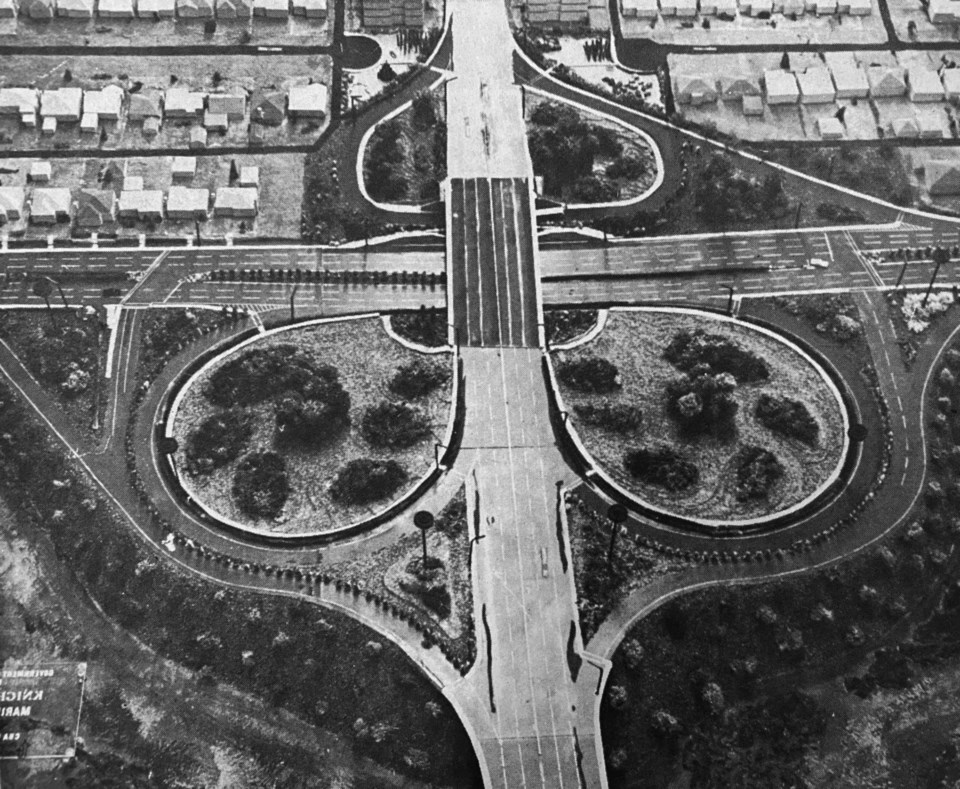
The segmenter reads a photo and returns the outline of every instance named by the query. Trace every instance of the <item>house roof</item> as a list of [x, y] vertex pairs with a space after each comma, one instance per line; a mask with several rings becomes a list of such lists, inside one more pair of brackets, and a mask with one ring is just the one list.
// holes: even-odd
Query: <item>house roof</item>
[[203, 110], [203, 106], [205, 94], [198, 92], [194, 92], [184, 88], [170, 88], [165, 95], [164, 109], [167, 114], [200, 114]]
[[136, 191], [144, 190], [144, 180], [142, 176], [125, 176], [123, 179], [123, 187], [125, 190]]
[[937, 73], [932, 69], [921, 67], [912, 67], [908, 70], [907, 75], [910, 86], [911, 92], [915, 93], [939, 95], [943, 93], [943, 86]]
[[214, 113], [208, 110], [204, 112], [203, 124], [206, 129], [226, 129], [229, 124], [229, 120], [227, 114], [223, 113]]
[[45, 90], [40, 93], [40, 111], [42, 116], [58, 118], [80, 118], [83, 97], [83, 91], [79, 88], [61, 88], [54, 90]]
[[868, 71], [868, 78], [872, 92], [894, 93], [897, 92], [902, 93], [906, 92], [906, 82], [904, 69], [896, 67], [881, 67], [870, 67]]
[[94, 5], [93, 0], [57, 0], [57, 9], [58, 13], [68, 13], [72, 12], [87, 16], [92, 14]]
[[33, 18], [52, 17], [54, 13], [55, 7], [54, 0], [23, 0], [20, 9], [21, 15], [25, 15]]
[[162, 117], [162, 112], [160, 106], [159, 95], [150, 93], [137, 93], [130, 95], [128, 111], [128, 117], [134, 119], [140, 119], [148, 117]]
[[209, 190], [205, 188], [192, 188], [181, 186], [173, 186], [168, 190], [167, 203], [167, 214], [174, 213], [188, 212], [193, 214], [207, 211], [209, 206]]
[[256, 188], [242, 187], [221, 187], [216, 190], [215, 210], [255, 212], [257, 207], [258, 192]]
[[172, 15], [175, 7], [175, 0], [137, 0], [137, 9], [138, 15], [142, 17], [147, 16], [153, 13], [167, 13]]
[[832, 99], [835, 95], [835, 88], [829, 70], [825, 67], [812, 67], [796, 75], [801, 95], [805, 97], [812, 96], [828, 96]]
[[795, 75], [791, 72], [779, 69], [769, 70], [764, 72], [764, 83], [768, 96], [772, 95], [777, 96], [790, 96], [794, 97], [799, 95], [799, 89]]
[[190, 132], [190, 141], [205, 144], [207, 140], [207, 134], [206, 129], [199, 127], [193, 127]]
[[115, 15], [132, 16], [134, 12], [133, 0], [99, 0], [98, 5], [98, 15]]
[[0, 186], [0, 213], [5, 217], [12, 215], [22, 215], [25, 198], [25, 190], [21, 187]]
[[245, 166], [241, 166], [239, 170], [239, 177], [238, 181], [241, 186], [255, 186], [259, 185], [260, 169], [258, 166], [249, 165]]
[[163, 192], [159, 190], [145, 190], [141, 189], [135, 190], [125, 188], [120, 194], [118, 207], [121, 213], [134, 213], [138, 215], [151, 214], [163, 214]]
[[273, 126], [282, 124], [285, 114], [286, 96], [282, 93], [269, 93], [262, 96], [256, 103], [251, 112], [251, 121], [265, 125]]
[[729, 97], [734, 97], [752, 95], [760, 95], [761, 91], [759, 84], [755, 79], [747, 77], [725, 77], [721, 79], [721, 86], [723, 95]]
[[919, 125], [914, 118], [900, 118], [891, 121], [891, 127], [895, 135], [899, 137], [903, 137], [918, 136], [920, 129]]
[[174, 175], [181, 175], [185, 174], [194, 175], [196, 171], [196, 157], [190, 156], [174, 156], [171, 165], [171, 170]]
[[942, 127], [939, 115], [924, 112], [918, 114], [917, 123], [922, 136], [929, 136], [934, 133], [939, 137], [942, 133]]
[[833, 137], [842, 136], [844, 132], [843, 124], [835, 117], [817, 118], [817, 126], [822, 137]]
[[943, 70], [941, 77], [943, 85], [947, 92], [953, 94], [960, 92], [960, 68], [947, 68]]
[[676, 78], [677, 92], [681, 94], [716, 95], [717, 91], [715, 82], [699, 75], [678, 75]]
[[39, 105], [39, 92], [32, 88], [23, 88], [12, 87], [8, 88], [0, 88], [0, 113], [16, 113], [21, 114], [35, 111]]
[[960, 194], [960, 165], [954, 161], [931, 160], [925, 166], [925, 178], [928, 189], [932, 192], [938, 194]]
[[840, 92], [859, 91], [867, 91], [869, 86], [866, 75], [863, 70], [854, 63], [846, 61], [841, 61], [831, 65], [831, 72], [836, 89]]
[[291, 87], [288, 94], [288, 108], [290, 113], [321, 112], [326, 112], [328, 91], [325, 85], [318, 83], [303, 85], [296, 85]]
[[36, 161], [31, 164], [29, 174], [31, 180], [48, 180], [52, 174], [52, 166], [50, 162], [46, 161]]
[[98, 116], [102, 115], [108, 117], [119, 117], [124, 95], [123, 89], [116, 85], [108, 85], [100, 90], [88, 90], [83, 93], [83, 106], [84, 114], [92, 113]]
[[54, 216], [70, 213], [72, 199], [70, 190], [65, 188], [46, 187], [33, 189], [31, 200], [31, 216]]
[[216, 114], [237, 115], [241, 116], [245, 113], [246, 105], [246, 96], [234, 94], [212, 94], [208, 94], [207, 103], [209, 112]]
[[109, 190], [96, 190], [84, 189], [79, 192], [76, 219], [77, 224], [84, 227], [97, 227], [113, 220], [113, 209], [115, 201], [114, 193]]

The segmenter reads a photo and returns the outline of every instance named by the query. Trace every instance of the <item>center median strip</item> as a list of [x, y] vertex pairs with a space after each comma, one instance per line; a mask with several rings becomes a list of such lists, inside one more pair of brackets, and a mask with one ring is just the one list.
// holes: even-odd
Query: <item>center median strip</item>
[[541, 282], [570, 282], [627, 280], [697, 278], [707, 276], [726, 276], [749, 273], [768, 273], [773, 270], [768, 264], [761, 265], [754, 264], [745, 266], [727, 266], [711, 268], [696, 269], [648, 271], [611, 271], [553, 274], [541, 275]]

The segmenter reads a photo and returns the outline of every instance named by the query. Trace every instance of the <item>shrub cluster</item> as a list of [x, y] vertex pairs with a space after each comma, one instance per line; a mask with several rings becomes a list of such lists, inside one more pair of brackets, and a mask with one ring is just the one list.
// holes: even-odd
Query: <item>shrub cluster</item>
[[395, 119], [378, 126], [372, 135], [366, 169], [365, 181], [371, 194], [375, 199], [383, 201], [392, 201], [400, 199], [406, 195], [407, 183], [400, 168], [406, 157], [405, 147], [407, 143], [401, 123]]
[[587, 424], [597, 426], [611, 431], [620, 433], [633, 431], [639, 428], [642, 422], [642, 411], [639, 407], [626, 403], [613, 403], [606, 402], [595, 405], [590, 403], [574, 405], [574, 411], [578, 419]]
[[440, 309], [428, 309], [423, 305], [419, 310], [392, 314], [390, 318], [391, 327], [398, 335], [411, 342], [428, 347], [442, 347], [447, 345], [447, 324], [445, 312]]
[[727, 337], [717, 334], [710, 334], [701, 329], [679, 331], [671, 340], [664, 352], [664, 358], [679, 369], [689, 371], [699, 365], [707, 364], [716, 373], [728, 373], [734, 376], [739, 383], [751, 383], [768, 379], [769, 369], [765, 361], [755, 354], [742, 348], [739, 344]]
[[339, 471], [330, 488], [332, 499], [349, 504], [365, 504], [385, 498], [393, 494], [407, 478], [407, 472], [394, 460], [378, 460], [370, 458], [360, 458], [348, 462]]
[[544, 321], [547, 338], [550, 344], [561, 344], [569, 341], [584, 334], [595, 326], [597, 322], [598, 314], [597, 310], [545, 310], [544, 315]]
[[246, 455], [241, 459], [234, 474], [232, 492], [237, 504], [242, 511], [254, 517], [275, 518], [280, 514], [291, 490], [283, 458], [272, 452], [254, 452]]
[[778, 173], [771, 173], [761, 179], [746, 174], [737, 168], [730, 157], [724, 154], [717, 153], [712, 155], [700, 173], [694, 197], [696, 206], [703, 221], [714, 227], [725, 227], [734, 222], [784, 216], [788, 207], [788, 200], [783, 187], [782, 179]]
[[775, 455], [768, 450], [754, 446], [746, 446], [739, 451], [735, 459], [736, 477], [736, 499], [741, 502], [766, 497], [773, 486], [784, 474], [784, 468]]
[[428, 418], [422, 411], [404, 403], [381, 401], [380, 403], [365, 410], [361, 423], [361, 432], [365, 440], [373, 446], [384, 447], [392, 449], [401, 449], [409, 447], [430, 435], [430, 424]]
[[407, 575], [400, 579], [399, 586], [403, 591], [420, 599], [426, 607], [432, 611], [441, 619], [446, 619], [451, 615], [452, 602], [450, 593], [444, 581], [445, 572], [442, 566], [425, 570], [421, 566], [422, 559], [415, 559], [407, 566]]
[[619, 372], [617, 367], [607, 359], [600, 357], [586, 357], [566, 360], [560, 363], [558, 373], [560, 380], [572, 388], [583, 392], [600, 393], [610, 392], [620, 387]]
[[425, 396], [446, 382], [450, 376], [450, 370], [448, 365], [439, 361], [417, 357], [412, 361], [400, 367], [389, 382], [390, 391], [406, 399], [413, 399]]
[[342, 388], [336, 368], [329, 365], [317, 364], [294, 345], [284, 344], [266, 348], [252, 349], [220, 366], [211, 376], [204, 389], [204, 394], [212, 403], [225, 407], [254, 405], [269, 399], [275, 399], [274, 410], [277, 429], [284, 440], [314, 445], [324, 443], [349, 424], [350, 395]]
[[759, 422], [769, 429], [789, 437], [795, 438], [809, 445], [815, 445], [819, 432], [819, 426], [807, 407], [803, 402], [784, 397], [762, 393], [757, 403], [755, 414]]
[[692, 369], [688, 374], [668, 382], [667, 387], [668, 413], [677, 420], [683, 429], [692, 433], [710, 433], [723, 436], [735, 431], [735, 417], [739, 407], [734, 397], [737, 381], [730, 373], [713, 374], [707, 365], [701, 365]]
[[207, 474], [235, 460], [253, 433], [253, 421], [249, 413], [242, 409], [234, 408], [208, 416], [188, 437], [185, 449], [187, 471], [192, 475]]
[[662, 487], [672, 492], [681, 491], [695, 484], [699, 479], [699, 470], [693, 462], [685, 459], [673, 449], [665, 445], [642, 447], [627, 454], [624, 459], [624, 465], [629, 473], [644, 483]]

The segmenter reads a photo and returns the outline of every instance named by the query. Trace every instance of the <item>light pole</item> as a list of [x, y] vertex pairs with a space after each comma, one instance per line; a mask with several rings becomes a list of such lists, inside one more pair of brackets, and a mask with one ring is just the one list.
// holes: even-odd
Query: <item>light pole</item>
[[422, 539], [422, 569], [425, 573], [427, 569], [428, 556], [427, 551], [427, 540], [426, 535], [428, 530], [434, 526], [434, 518], [433, 514], [425, 510], [420, 510], [414, 514], [414, 525], [421, 531]]
[[615, 503], [608, 508], [607, 516], [611, 523], [611, 534], [607, 559], [608, 567], [612, 566], [612, 561], [616, 542], [616, 538], [622, 523], [626, 521], [628, 515], [626, 507], [620, 503]]
[[942, 264], [949, 261], [950, 254], [948, 250], [938, 246], [933, 252], [933, 260], [935, 264], [935, 268], [930, 280], [929, 284], [921, 306], [926, 306], [928, 298], [931, 294], [937, 276]]
[[908, 261], [909, 263], [909, 256], [908, 252], [905, 248], [901, 250], [903, 258], [903, 263], [895, 285], [895, 289], [899, 288], [904, 277], [906, 272]]
[[299, 282], [293, 286], [290, 298], [290, 307], [291, 323], [293, 323], [295, 319], [295, 299], [299, 285]]
[[734, 295], [735, 290], [734, 285], [730, 284], [722, 284], [718, 286], [728, 290], [727, 315], [732, 316], [733, 315]]

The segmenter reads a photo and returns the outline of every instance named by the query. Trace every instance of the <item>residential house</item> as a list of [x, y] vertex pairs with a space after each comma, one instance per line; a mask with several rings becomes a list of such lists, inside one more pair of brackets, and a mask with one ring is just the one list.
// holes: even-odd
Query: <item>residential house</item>
[[22, 187], [0, 186], [0, 224], [19, 221], [22, 217], [23, 213], [25, 198], [25, 192]]
[[836, 92], [836, 98], [843, 99], [864, 98], [868, 96], [869, 90], [869, 85], [866, 75], [863, 70], [856, 65], [855, 61], [851, 59], [837, 62], [830, 68]]
[[328, 91], [327, 86], [318, 82], [304, 85], [297, 85], [290, 87], [288, 95], [288, 111], [293, 119], [310, 118], [320, 119], [325, 117], [328, 104]]
[[0, 0], [0, 18], [15, 18], [19, 11], [17, 0]]
[[38, 187], [33, 190], [30, 203], [30, 221], [35, 224], [53, 224], [59, 222], [67, 222], [70, 218], [72, 203], [71, 193], [69, 189], [63, 188]]
[[94, 113], [84, 112], [81, 118], [80, 125], [81, 134], [96, 134], [99, 130], [99, 121], [98, 116]]
[[675, 12], [678, 17], [688, 18], [695, 17], [697, 13], [697, 0], [674, 0], [676, 10]]
[[849, 14], [852, 16], [866, 16], [872, 14], [872, 4], [871, 0], [847, 0], [849, 3]]
[[203, 125], [207, 131], [222, 132], [226, 132], [228, 128], [228, 116], [224, 114], [213, 113], [209, 111], [204, 112]]
[[894, 119], [890, 124], [893, 135], [899, 138], [918, 138], [920, 133], [919, 125], [915, 118], [909, 118], [904, 118]]
[[214, 16], [214, 9], [213, 0], [176, 0], [176, 12], [178, 17], [183, 18], [208, 18]]
[[943, 70], [941, 76], [946, 97], [949, 101], [960, 96], [960, 68], [948, 68]]
[[828, 69], [822, 66], [809, 68], [796, 76], [800, 92], [800, 103], [805, 104], [814, 104], [831, 103], [835, 101], [836, 95], [834, 84]]
[[731, 98], [738, 98], [749, 95], [760, 96], [762, 93], [759, 83], [751, 77], [729, 76], [721, 78], [721, 94], [724, 99]]
[[142, 133], [145, 137], [152, 138], [156, 136], [159, 132], [160, 126], [160, 117], [148, 117], [144, 119], [142, 127]]
[[147, 19], [170, 18], [175, 17], [175, 0], [137, 0], [137, 14], [139, 18]]
[[160, 221], [163, 217], [163, 192], [159, 190], [148, 190], [140, 189], [136, 190], [124, 188], [119, 197], [118, 212], [119, 217], [123, 219], [135, 219], [143, 221]]
[[40, 97], [40, 114], [43, 119], [53, 118], [59, 121], [70, 122], [80, 121], [83, 98], [83, 91], [79, 88], [58, 88], [60, 89], [42, 91]]
[[289, 14], [289, 0], [254, 0], [253, 7], [253, 12], [254, 16], [270, 18], [286, 18]]
[[327, 16], [327, 0], [293, 0], [292, 7], [292, 11], [294, 15], [301, 16], [311, 19], [325, 19]]
[[251, 165], [246, 165], [239, 168], [239, 174], [238, 183], [240, 187], [259, 187], [260, 167]]
[[246, 96], [241, 94], [230, 94], [210, 93], [207, 98], [207, 109], [210, 114], [226, 115], [229, 121], [235, 121], [244, 119], [246, 108]]
[[820, 137], [825, 140], [837, 140], [844, 138], [844, 128], [842, 123], [834, 116], [817, 118], [817, 126]]
[[208, 214], [209, 204], [209, 190], [205, 188], [190, 188], [182, 186], [172, 186], [168, 192], [166, 209], [168, 219], [179, 220], [205, 220]]
[[12, 87], [8, 88], [0, 88], [0, 115], [11, 115], [16, 114], [20, 116], [21, 123], [29, 127], [34, 127], [36, 123], [36, 114], [39, 107], [39, 93], [36, 89]]
[[161, 107], [159, 93], [152, 92], [130, 94], [129, 99], [129, 105], [127, 111], [127, 118], [132, 121], [143, 121], [149, 118], [162, 118], [163, 113]]
[[184, 180], [191, 180], [195, 175], [197, 162], [196, 157], [190, 156], [174, 156], [172, 160], [171, 169], [171, 173], [173, 181]]
[[185, 88], [172, 88], [166, 91], [164, 103], [164, 115], [168, 118], [199, 118], [203, 115], [205, 97], [204, 93], [191, 91]]
[[195, 149], [206, 148], [208, 136], [206, 129], [202, 127], [195, 127], [190, 130], [189, 144], [189, 148]]
[[144, 178], [141, 176], [135, 176], [129, 175], [122, 178], [123, 189], [131, 191], [140, 191], [144, 190]]
[[943, 116], [938, 112], [918, 112], [917, 123], [920, 137], [926, 139], [938, 139], [944, 136], [942, 121]]
[[267, 126], [280, 126], [285, 118], [286, 106], [286, 96], [279, 92], [275, 92], [262, 95], [251, 108], [251, 122]]
[[97, 12], [99, 17], [103, 19], [129, 19], [135, 17], [134, 0], [98, 0], [98, 7]]
[[119, 120], [124, 97], [124, 90], [116, 85], [108, 85], [99, 90], [86, 90], [83, 94], [83, 114], [94, 114], [100, 120]]
[[57, 0], [56, 7], [57, 16], [62, 17], [89, 19], [93, 17], [94, 7], [94, 0]]
[[695, 106], [716, 102], [718, 94], [715, 80], [710, 78], [697, 75], [677, 75], [674, 80], [674, 97], [677, 103]]
[[252, 218], [257, 215], [258, 207], [258, 190], [254, 188], [238, 187], [219, 187], [216, 192], [214, 207], [214, 215], [221, 217], [244, 218]]
[[744, 116], [752, 117], [763, 116], [764, 112], [764, 107], [762, 97], [751, 95], [744, 95], [742, 98], [742, 109]]
[[799, 100], [799, 89], [796, 78], [793, 72], [780, 69], [764, 71], [763, 78], [767, 96], [767, 104], [771, 105], [794, 104]]
[[912, 65], [907, 72], [907, 77], [909, 85], [909, 98], [915, 102], [927, 102], [940, 101], [944, 99], [944, 87], [937, 73], [931, 69]]
[[872, 66], [868, 68], [867, 75], [870, 88], [870, 97], [875, 98], [901, 97], [907, 93], [907, 83], [904, 69], [898, 67]]
[[55, 136], [58, 126], [58, 120], [54, 117], [48, 117], [43, 119], [41, 127], [41, 134], [44, 136]]
[[955, 161], [930, 160], [925, 166], [925, 180], [930, 196], [951, 195], [960, 194], [960, 165]]
[[958, 0], [929, 0], [927, 7], [927, 12], [929, 20], [935, 24], [950, 24], [960, 21], [960, 10]]
[[52, 167], [50, 162], [46, 161], [36, 161], [31, 164], [27, 177], [28, 182], [33, 183], [45, 183], [49, 182], [52, 176]]
[[33, 19], [50, 19], [54, 17], [56, 8], [54, 0], [21, 0], [21, 4], [19, 10], [19, 15]]
[[253, 8], [253, 0], [216, 0], [216, 13], [219, 18], [227, 19], [230, 18], [248, 18], [252, 16]]
[[99, 228], [114, 221], [115, 196], [113, 190], [82, 189], [78, 195], [75, 223], [78, 227], [87, 228]]

